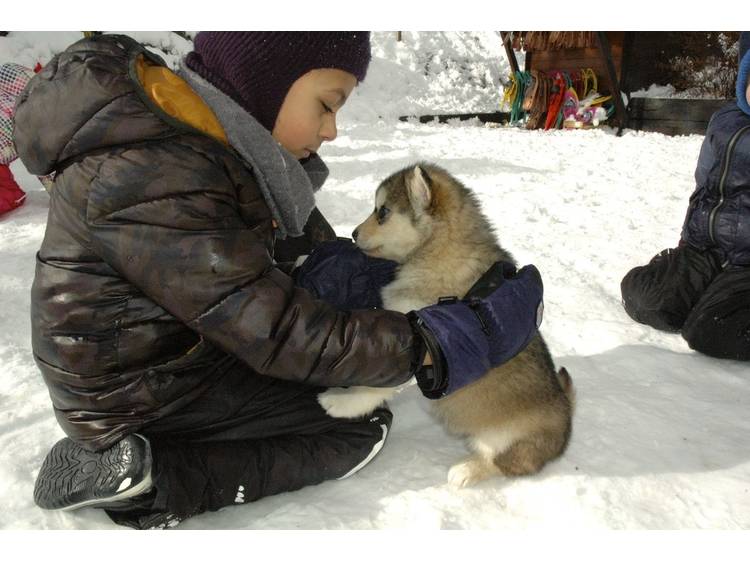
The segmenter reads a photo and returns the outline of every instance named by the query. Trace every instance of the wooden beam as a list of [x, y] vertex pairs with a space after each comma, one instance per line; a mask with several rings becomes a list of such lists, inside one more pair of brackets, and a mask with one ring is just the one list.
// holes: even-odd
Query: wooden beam
[[524, 70], [527, 72], [530, 72], [532, 63], [533, 53], [532, 51], [526, 51], [525, 54]]
[[624, 32], [622, 47], [620, 70], [620, 87], [627, 92], [633, 91], [630, 69], [633, 58], [633, 46], [635, 33], [631, 31]]
[[458, 120], [462, 121], [476, 118], [483, 123], [507, 123], [510, 118], [510, 113], [506, 112], [495, 112], [493, 113], [479, 113], [457, 114], [443, 114], [425, 115], [417, 116], [413, 115], [409, 116], [400, 116], [398, 120], [406, 122], [410, 120], [419, 120], [420, 123], [426, 123], [436, 121], [440, 123], [445, 123], [452, 120]]
[[512, 71], [514, 74], [519, 71], [519, 67], [517, 59], [514, 51], [512, 47], [512, 39], [510, 33], [501, 31], [500, 33], [503, 44], [505, 49], [506, 55], [511, 66]]
[[627, 125], [627, 113], [622, 100], [620, 87], [613, 61], [612, 62], [611, 47], [604, 31], [596, 31], [596, 36], [600, 52], [604, 61], [610, 83], [615, 110], [619, 122], [619, 126], [617, 136], [621, 135], [623, 130]]

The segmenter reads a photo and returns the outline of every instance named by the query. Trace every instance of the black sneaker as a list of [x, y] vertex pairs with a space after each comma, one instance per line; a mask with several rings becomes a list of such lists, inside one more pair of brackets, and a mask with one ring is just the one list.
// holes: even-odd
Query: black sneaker
[[162, 512], [164, 513], [154, 513], [140, 517], [138, 520], [137, 525], [133, 528], [140, 530], [167, 530], [175, 527], [182, 522], [182, 518], [172, 513]]
[[112, 504], [147, 492], [152, 487], [151, 472], [152, 460], [149, 442], [146, 438], [132, 433], [108, 449], [100, 452], [87, 451], [68, 438], [58, 441], [47, 455], [38, 475], [34, 491], [34, 502], [41, 508], [51, 510], [73, 510], [87, 506], [107, 507]]
[[106, 508], [106, 512], [109, 516], [116, 524], [132, 528], [138, 530], [166, 530], [176, 527], [184, 518], [168, 512], [116, 511]]

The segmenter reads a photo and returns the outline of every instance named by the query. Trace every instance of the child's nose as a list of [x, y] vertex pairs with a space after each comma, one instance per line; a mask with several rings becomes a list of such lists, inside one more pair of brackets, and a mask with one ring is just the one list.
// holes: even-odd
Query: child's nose
[[336, 118], [334, 114], [328, 114], [327, 118], [325, 119], [320, 132], [321, 137], [326, 141], [333, 141], [337, 136]]

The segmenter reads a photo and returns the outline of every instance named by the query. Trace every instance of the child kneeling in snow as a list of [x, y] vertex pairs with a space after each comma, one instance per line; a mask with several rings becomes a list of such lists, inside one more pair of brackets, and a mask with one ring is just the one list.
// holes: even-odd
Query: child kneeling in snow
[[662, 330], [680, 332], [691, 348], [710, 356], [750, 361], [750, 81], [750, 33], [742, 32], [740, 40], [740, 66], [736, 88], [737, 100], [716, 112], [711, 118], [701, 150], [695, 174], [697, 185], [691, 197], [678, 248], [663, 250], [646, 265], [634, 268], [624, 278], [621, 285], [623, 302], [626, 311], [635, 320]]
[[[339, 419], [328, 416], [316, 399], [326, 386], [397, 386], [415, 376], [423, 395], [434, 400], [457, 390], [520, 352], [536, 331], [536, 313], [542, 297], [541, 277], [532, 265], [501, 278], [488, 278], [487, 296], [447, 306], [435, 305], [406, 314], [380, 309], [380, 290], [394, 275], [395, 263], [368, 257], [349, 241], [339, 240], [316, 209], [314, 196], [328, 172], [316, 153], [321, 144], [336, 138], [336, 115], [357, 83], [363, 80], [370, 60], [369, 32], [206, 32], [196, 35], [194, 47], [175, 74], [160, 59], [128, 37], [103, 35], [78, 41], [50, 62], [29, 84], [17, 104], [15, 141], [20, 156], [31, 173], [57, 172], [45, 237], [40, 250], [32, 292], [32, 348], [49, 391], [59, 424], [68, 436], [52, 447], [38, 475], [33, 499], [42, 508], [70, 510], [85, 506], [103, 507], [116, 522], [138, 528], [171, 526], [191, 515], [351, 475], [370, 461], [383, 445], [393, 415], [384, 407], [361, 419]], [[299, 254], [311, 254], [301, 267], [288, 266]], [[453, 373], [448, 365], [482, 366]]]

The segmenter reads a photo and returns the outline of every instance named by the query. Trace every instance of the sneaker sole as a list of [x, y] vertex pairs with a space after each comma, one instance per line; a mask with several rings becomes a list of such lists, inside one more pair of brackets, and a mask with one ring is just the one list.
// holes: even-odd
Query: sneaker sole
[[[127, 437], [107, 450], [99, 453], [93, 453], [84, 449], [69, 439], [63, 439], [56, 444], [47, 456], [38, 475], [34, 492], [34, 500], [37, 506], [47, 510], [70, 511], [89, 506], [107, 507], [107, 505], [133, 497], [147, 491], [152, 486], [151, 473], [151, 456], [149, 444], [145, 438], [135, 434]], [[137, 474], [129, 475], [123, 469], [123, 462], [140, 449], [143, 455], [142, 464], [146, 471], [145, 475]], [[85, 499], [66, 505], [64, 501], [66, 497], [82, 495], [88, 486], [101, 495]], [[136, 480], [135, 484], [130, 486], [132, 480]]]

